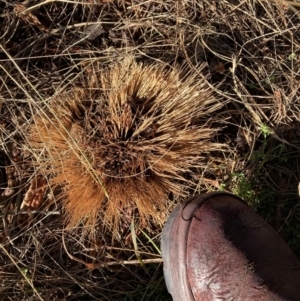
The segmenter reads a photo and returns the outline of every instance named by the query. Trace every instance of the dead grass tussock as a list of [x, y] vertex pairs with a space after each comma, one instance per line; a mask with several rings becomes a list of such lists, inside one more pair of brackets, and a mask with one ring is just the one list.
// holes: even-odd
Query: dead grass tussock
[[176, 69], [169, 70], [158, 64], [148, 66], [136, 63], [131, 57], [105, 71], [100, 72], [90, 68], [89, 86], [64, 92], [50, 101], [50, 111], [47, 116], [40, 114], [36, 117], [29, 140], [30, 145], [36, 151], [45, 152], [44, 160], [37, 163], [48, 167], [43, 172], [52, 175], [51, 183], [53, 187], [63, 185], [61, 197], [64, 201], [68, 217], [69, 225], [73, 226], [84, 220], [86, 224], [94, 226], [99, 212], [103, 212], [103, 222], [108, 225], [117, 225], [121, 216], [136, 208], [142, 221], [163, 222], [160, 212], [166, 211], [168, 194], [175, 196], [186, 195], [190, 183], [184, 177], [194, 169], [203, 165], [202, 158], [211, 151], [219, 149], [221, 145], [213, 143], [210, 139], [218, 132], [216, 128], [211, 128], [207, 117], [221, 106], [204, 80], [200, 83], [192, 74], [184, 75]]

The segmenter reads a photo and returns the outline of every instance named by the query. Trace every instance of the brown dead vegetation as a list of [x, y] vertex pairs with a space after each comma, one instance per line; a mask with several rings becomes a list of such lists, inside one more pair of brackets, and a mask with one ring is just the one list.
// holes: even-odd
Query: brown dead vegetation
[[184, 75], [175, 69], [169, 70], [157, 64], [149, 66], [135, 63], [132, 58], [128, 58], [105, 71], [99, 69], [98, 65], [88, 71], [87, 85], [61, 93], [49, 102], [49, 112], [37, 113], [28, 141], [39, 159], [38, 166], [45, 165], [45, 170], [39, 168], [43, 174], [47, 173], [53, 187], [62, 186], [60, 197], [64, 200], [69, 226], [79, 225], [81, 221], [94, 228], [100, 214], [102, 223], [118, 228], [119, 219], [128, 211], [137, 211], [142, 224], [150, 221], [162, 224], [167, 211], [167, 198], [171, 192], [173, 197], [186, 196], [191, 184], [186, 178], [192, 171], [205, 165], [204, 157], [210, 152], [220, 150], [220, 144], [213, 143], [211, 139], [217, 133], [217, 128], [212, 128], [208, 116], [222, 106], [213, 96], [212, 90], [204, 80], [192, 74]]
[[[243, 193], [250, 203], [284, 236], [299, 256], [300, 207], [298, 189], [300, 87], [300, 26], [298, 1], [237, 0], [215, 1], [208, 0], [180, 1], [169, 0], [91, 1], [17, 1], [0, 1], [0, 207], [1, 213], [0, 234], [1, 248], [0, 293], [4, 300], [127, 300], [169, 300], [162, 283], [162, 269], [158, 264], [160, 224], [174, 205], [183, 200], [185, 194], [222, 189]], [[143, 95], [148, 88], [155, 98], [148, 97], [149, 112], [140, 106], [140, 99], [127, 97], [137, 90]], [[161, 114], [161, 103], [172, 99], [158, 91], [159, 87], [174, 96], [175, 102]], [[84, 237], [84, 224], [94, 224], [92, 238]], [[226, 152], [212, 152], [219, 143], [226, 145]], [[87, 206], [77, 201], [80, 194], [93, 204]], [[127, 57], [133, 57], [135, 62], [121, 69]], [[66, 215], [73, 227], [65, 232]], [[83, 264], [98, 268], [87, 272]], [[265, 204], [259, 191], [269, 196]], [[115, 236], [111, 231], [113, 224], [118, 224]], [[143, 260], [155, 263], [149, 267], [142, 264]], [[137, 72], [123, 74], [134, 67]]]

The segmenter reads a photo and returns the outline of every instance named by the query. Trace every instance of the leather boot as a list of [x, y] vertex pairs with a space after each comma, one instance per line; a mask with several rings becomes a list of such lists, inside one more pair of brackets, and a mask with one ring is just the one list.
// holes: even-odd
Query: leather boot
[[244, 202], [236, 196], [222, 192], [217, 192], [194, 196], [177, 207], [171, 214], [163, 229], [161, 247], [164, 264], [164, 274], [168, 290], [172, 296], [174, 301], [211, 301], [216, 300], [249, 301], [277, 301], [281, 300], [300, 301], [300, 264], [292, 251], [272, 227], [268, 224]]

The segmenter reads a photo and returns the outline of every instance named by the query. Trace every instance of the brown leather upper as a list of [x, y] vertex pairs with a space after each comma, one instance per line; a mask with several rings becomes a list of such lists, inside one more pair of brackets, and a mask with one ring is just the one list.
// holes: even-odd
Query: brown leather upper
[[196, 210], [189, 229], [186, 250], [186, 257], [187, 275], [194, 298], [198, 301], [226, 300], [243, 301], [258, 300], [268, 301], [287, 300], [296, 301], [300, 300], [300, 265], [295, 256], [288, 246], [275, 231], [267, 223], [245, 204], [228, 195], [215, 195]]

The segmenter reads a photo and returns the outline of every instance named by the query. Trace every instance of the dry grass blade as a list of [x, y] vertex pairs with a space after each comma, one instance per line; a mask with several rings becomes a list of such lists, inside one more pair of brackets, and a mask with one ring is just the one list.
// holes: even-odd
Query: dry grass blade
[[7, 255], [9, 259], [10, 259], [21, 274], [24, 279], [29, 285], [32, 289], [33, 291], [39, 299], [39, 300], [44, 301], [44, 300], [40, 294], [39, 293], [35, 286], [33, 285], [32, 280], [29, 279], [24, 272], [19, 266], [17, 262], [14, 259], [8, 252], [1, 243], [0, 246], [0, 247], [4, 253], [5, 254]]

